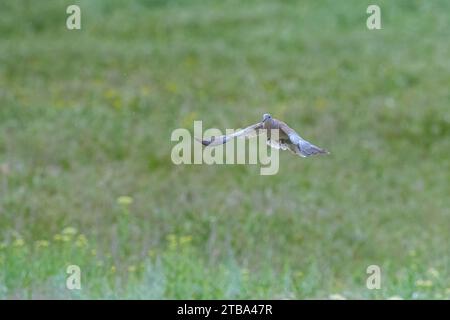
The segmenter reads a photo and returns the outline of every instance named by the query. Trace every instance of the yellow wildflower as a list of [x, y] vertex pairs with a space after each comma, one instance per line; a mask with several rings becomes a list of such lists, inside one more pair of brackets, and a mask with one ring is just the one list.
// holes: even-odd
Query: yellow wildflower
[[170, 83], [166, 83], [165, 87], [168, 92], [172, 93], [176, 93], [178, 92], [178, 88], [177, 84], [173, 82], [168, 82]]
[[140, 89], [140, 94], [143, 96], [148, 96], [151, 90], [152, 89], [148, 86], [142, 86]]
[[80, 234], [77, 238], [75, 244], [78, 247], [83, 247], [87, 245], [88, 243], [86, 236], [84, 234]]
[[181, 122], [183, 127], [187, 127], [191, 126], [194, 121], [194, 120], [198, 118], [198, 114], [195, 112], [190, 112], [183, 118]]
[[37, 248], [44, 247], [48, 247], [49, 245], [49, 241], [45, 240], [37, 240], [35, 244]]
[[420, 279], [416, 281], [416, 285], [420, 287], [431, 287], [433, 286], [433, 282], [430, 280], [422, 280]]
[[120, 97], [117, 97], [112, 100], [112, 106], [116, 109], [121, 109], [122, 107], [122, 101]]
[[117, 198], [117, 203], [124, 206], [131, 205], [129, 204], [133, 203], [133, 198], [128, 196], [121, 196]]
[[103, 94], [104, 98], [105, 98], [110, 101], [118, 98], [119, 97], [119, 93], [116, 90], [112, 89], [107, 89]]
[[192, 240], [192, 236], [184, 236], [180, 237], [179, 241], [180, 243], [180, 245], [189, 244]]
[[77, 229], [72, 227], [67, 227], [63, 229], [62, 234], [65, 235], [73, 235], [77, 234]]
[[169, 243], [169, 249], [174, 250], [177, 248], [177, 239], [176, 235], [171, 234], [167, 236], [167, 239]]
[[17, 247], [21, 247], [25, 245], [25, 241], [21, 238], [16, 239], [13, 243], [13, 246]]

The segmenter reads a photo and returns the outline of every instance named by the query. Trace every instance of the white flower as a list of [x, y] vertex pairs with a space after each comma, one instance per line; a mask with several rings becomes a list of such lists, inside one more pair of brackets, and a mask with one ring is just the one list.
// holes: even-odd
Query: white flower
[[435, 269], [435, 268], [432, 268], [428, 269], [428, 272], [432, 277], [437, 278], [439, 277], [439, 274], [438, 270]]
[[430, 280], [422, 280], [420, 279], [416, 281], [416, 286], [423, 287], [431, 287], [433, 286], [433, 282]]
[[403, 300], [403, 298], [397, 295], [396, 295], [389, 297], [388, 300]]
[[334, 300], [346, 300], [346, 298], [340, 294], [331, 294], [329, 297], [329, 299]]

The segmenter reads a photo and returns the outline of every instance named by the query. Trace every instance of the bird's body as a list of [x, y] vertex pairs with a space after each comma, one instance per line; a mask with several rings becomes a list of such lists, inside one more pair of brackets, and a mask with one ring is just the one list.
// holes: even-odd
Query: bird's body
[[[298, 133], [287, 125], [286, 123], [280, 120], [272, 118], [271, 114], [264, 114], [262, 121], [241, 130], [239, 130], [232, 134], [214, 137], [202, 140], [197, 140], [206, 146], [213, 146], [223, 144], [227, 142], [231, 139], [240, 136], [249, 137], [257, 135], [261, 133], [263, 128], [267, 133], [267, 144], [276, 149], [289, 150], [298, 156], [305, 157], [317, 154], [328, 154], [329, 152], [321, 148], [314, 145], [300, 137]], [[273, 133], [272, 130], [277, 130], [278, 135]]]

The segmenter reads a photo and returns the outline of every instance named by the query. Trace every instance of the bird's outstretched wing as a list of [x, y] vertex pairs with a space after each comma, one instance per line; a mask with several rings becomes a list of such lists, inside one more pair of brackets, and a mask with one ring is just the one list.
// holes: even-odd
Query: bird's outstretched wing
[[299, 134], [285, 123], [279, 120], [279, 126], [280, 130], [288, 137], [287, 146], [290, 151], [302, 157], [306, 157], [318, 154], [329, 154], [329, 152], [324, 149], [312, 144], [306, 140], [299, 136]]
[[202, 140], [195, 137], [196, 140], [206, 146], [214, 146], [223, 144], [236, 137], [244, 137], [249, 138], [255, 136], [259, 134], [259, 130], [263, 128], [263, 126], [262, 122], [260, 122], [237, 131], [229, 135], [215, 136], [208, 138], [206, 138]]

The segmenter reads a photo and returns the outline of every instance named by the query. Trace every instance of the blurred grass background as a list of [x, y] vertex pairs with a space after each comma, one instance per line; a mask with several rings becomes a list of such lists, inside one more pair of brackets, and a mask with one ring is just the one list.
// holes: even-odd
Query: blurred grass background
[[[382, 30], [370, 31], [366, 29], [366, 7], [374, 1], [138, 1], [6, 1], [0, 2], [0, 298], [367, 298], [449, 298], [450, 162], [450, 89], [449, 1], [377, 1], [382, 13]], [[333, 152], [329, 157], [301, 159], [282, 152], [280, 172], [274, 176], [260, 176], [258, 166], [174, 166], [170, 159], [172, 130], [182, 127], [192, 129], [193, 120], [203, 120], [203, 127], [237, 128], [259, 121], [264, 111], [286, 121], [305, 138]], [[65, 287], [67, 265], [78, 264], [82, 271], [82, 291], [69, 291]], [[66, 30], [66, 7], [78, 3], [82, 12], [82, 30]], [[366, 289], [366, 268], [373, 263], [382, 269], [382, 289]]]

